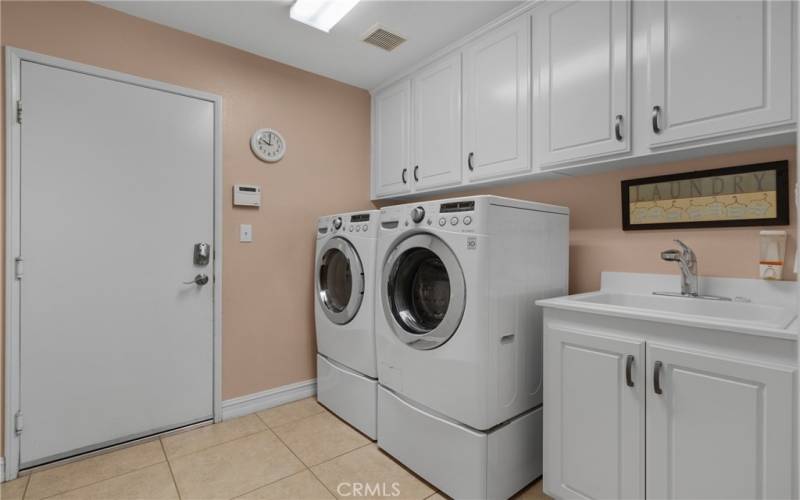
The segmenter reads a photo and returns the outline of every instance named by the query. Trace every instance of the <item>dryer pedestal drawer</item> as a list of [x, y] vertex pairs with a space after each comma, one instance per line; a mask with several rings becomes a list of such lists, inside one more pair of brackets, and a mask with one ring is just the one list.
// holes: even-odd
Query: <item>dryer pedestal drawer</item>
[[317, 398], [319, 402], [341, 418], [373, 440], [377, 439], [377, 428], [376, 402], [377, 381], [346, 368], [318, 354], [317, 359]]
[[379, 385], [378, 390], [378, 446], [452, 498], [489, 499], [502, 499], [510, 497], [542, 474], [542, 407], [526, 413], [488, 432], [477, 431], [426, 411]]

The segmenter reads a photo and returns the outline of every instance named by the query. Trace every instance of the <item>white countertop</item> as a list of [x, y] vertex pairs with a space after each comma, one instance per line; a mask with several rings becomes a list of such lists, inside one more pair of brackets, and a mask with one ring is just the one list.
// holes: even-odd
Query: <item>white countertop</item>
[[[600, 291], [555, 298], [539, 300], [536, 304], [543, 307], [687, 326], [727, 331], [792, 340], [796, 340], [798, 329], [797, 310], [797, 282], [729, 278], [700, 278], [700, 293], [704, 295], [716, 295], [736, 298], [750, 302], [722, 302], [693, 298], [654, 296], [653, 291], [675, 292], [680, 290], [680, 276], [668, 275], [603, 272]], [[767, 322], [762, 318], [746, 319], [750, 312], [772, 315]], [[707, 314], [686, 311], [705, 308], [714, 312]], [[741, 312], [738, 319], [735, 314], [725, 315], [725, 310]], [[658, 305], [675, 306], [663, 308]]]

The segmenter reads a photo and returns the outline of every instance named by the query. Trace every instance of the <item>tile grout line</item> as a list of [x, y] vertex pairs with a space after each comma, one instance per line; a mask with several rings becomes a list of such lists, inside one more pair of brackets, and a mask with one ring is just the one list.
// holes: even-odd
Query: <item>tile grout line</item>
[[[163, 463], [167, 463], [167, 459], [162, 461], [156, 462], [145, 466], [136, 468], [124, 473], [114, 475], [101, 480], [96, 481], [74, 488], [57, 492], [41, 498], [40, 500], [45, 500], [85, 488], [97, 485], [101, 483], [127, 476], [134, 473], [139, 472], [143, 470]], [[26, 488], [26, 495], [27, 493], [27, 486]]]
[[[162, 448], [164, 451], [165, 456], [167, 460], [181, 458], [224, 444], [246, 437], [254, 435], [269, 429], [269, 428], [256, 414], [257, 419], [265, 428], [253, 432], [249, 432], [245, 434], [221, 441], [217, 443], [183, 454], [170, 457], [167, 453], [162, 441]], [[219, 424], [213, 424], [209, 426], [201, 427], [200, 429], [211, 428], [215, 425], [221, 425]], [[189, 433], [199, 429], [191, 429], [185, 432]], [[166, 437], [181, 435], [183, 433], [177, 433]], [[251, 414], [236, 418], [243, 418]]]
[[164, 445], [162, 437], [158, 439], [161, 446], [170, 474], [174, 486], [178, 496], [178, 499], [181, 500], [182, 498], [181, 492], [178, 484], [174, 475], [171, 464]]
[[272, 426], [265, 421], [261, 417], [261, 416], [257, 414], [262, 412], [257, 412], [256, 415], [261, 421], [265, 426], [271, 430], [275, 427], [280, 427], [291, 424], [310, 418], [317, 416], [324, 413], [331, 413], [328, 409], [323, 408], [323, 410], [317, 413], [316, 413], [302, 417], [286, 422]]
[[325, 464], [332, 461], [342, 457], [346, 455], [361, 449], [370, 445], [375, 444], [375, 443], [371, 441], [365, 444], [364, 444], [335, 456], [313, 465], [308, 468], [315, 467]]
[[27, 476], [27, 480], [23, 492], [21, 499], [24, 500], [28, 490], [33, 474]]
[[307, 471], [312, 472], [305, 466], [304, 469], [295, 473], [289, 475], [275, 480], [247, 491], [236, 496], [231, 499], [234, 500], [240, 498], [253, 492], [289, 478], [291, 478], [300, 474]]
[[298, 456], [296, 454], [287, 443], [286, 444], [279, 435], [273, 431], [273, 433], [276, 437], [306, 468], [312, 475], [333, 497], [333, 498], [338, 499], [339, 497], [322, 481], [320, 479], [310, 467]]

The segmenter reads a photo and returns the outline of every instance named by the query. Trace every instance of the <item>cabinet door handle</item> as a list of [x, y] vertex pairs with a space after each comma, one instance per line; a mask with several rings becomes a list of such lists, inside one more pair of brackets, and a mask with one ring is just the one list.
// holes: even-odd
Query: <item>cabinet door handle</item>
[[654, 363], [653, 380], [654, 392], [659, 395], [663, 394], [660, 377], [661, 375], [661, 370], [663, 365], [661, 361], [657, 361]]
[[652, 111], [652, 126], [654, 133], [659, 133], [662, 131], [660, 123], [661, 111], [661, 107], [655, 104]]
[[629, 387], [634, 387], [634, 383], [632, 377], [632, 366], [634, 362], [634, 355], [626, 355], [626, 385]]
[[413, 174], [415, 182], [418, 182], [419, 180], [418, 175], [419, 165], [416, 165], [414, 168]]
[[406, 176], [407, 172], [407, 168], [405, 168], [402, 170], [401, 177], [403, 184], [407, 184], [407, 180]]
[[623, 115], [619, 114], [617, 114], [615, 120], [615, 134], [616, 140], [621, 142], [623, 139], [622, 131]]
[[470, 152], [468, 155], [468, 167], [470, 171], [474, 171], [473, 159], [474, 157], [474, 152]]

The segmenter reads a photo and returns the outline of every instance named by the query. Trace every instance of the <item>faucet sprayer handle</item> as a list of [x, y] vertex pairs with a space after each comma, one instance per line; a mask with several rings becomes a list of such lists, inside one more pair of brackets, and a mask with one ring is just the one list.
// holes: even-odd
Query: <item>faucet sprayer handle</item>
[[678, 244], [682, 249], [685, 255], [690, 256], [694, 256], [694, 252], [693, 251], [690, 247], [680, 240], [678, 239], [674, 239], [674, 242]]

